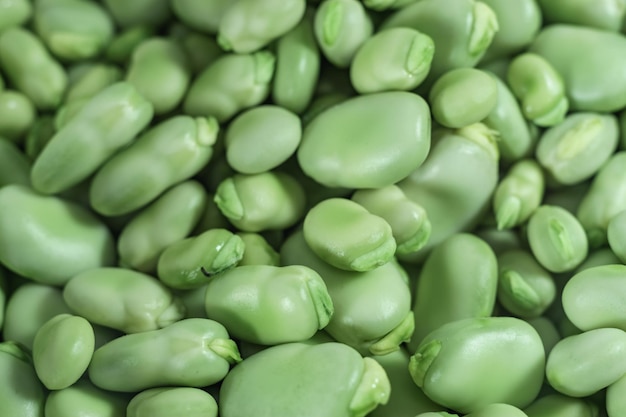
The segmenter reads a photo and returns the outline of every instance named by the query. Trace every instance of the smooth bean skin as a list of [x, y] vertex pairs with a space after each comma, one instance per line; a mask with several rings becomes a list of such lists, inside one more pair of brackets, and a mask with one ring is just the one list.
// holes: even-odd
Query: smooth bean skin
[[246, 111], [235, 117], [228, 126], [225, 134], [226, 158], [230, 166], [238, 172], [246, 174], [256, 174], [274, 169], [288, 159], [296, 150], [302, 138], [302, 128], [300, 119], [297, 115], [281, 107], [273, 105], [262, 105]]
[[508, 311], [517, 316], [526, 319], [540, 317], [556, 298], [556, 285], [551, 274], [542, 267], [529, 252], [518, 250], [504, 252], [498, 256], [499, 281], [498, 288], [498, 300]]
[[315, 11], [314, 31], [317, 42], [323, 54], [329, 62], [340, 68], [348, 68], [359, 47], [373, 34], [373, 23], [361, 2], [354, 0], [324, 0]]
[[148, 125], [153, 115], [152, 105], [138, 93], [136, 89], [126, 82], [120, 82], [112, 85], [92, 97], [70, 121], [53, 136], [35, 160], [31, 174], [31, 182], [38, 191], [51, 194], [65, 190], [85, 179], [92, 174], [108, 159], [116, 152], [132, 141], [139, 132]]
[[315, 37], [313, 29], [313, 16], [312, 12], [304, 15], [300, 22], [291, 30], [279, 38], [276, 42], [276, 65], [274, 77], [272, 83], [272, 99], [275, 104], [300, 115], [308, 106], [313, 97], [320, 73], [321, 55]]
[[64, 101], [66, 104], [75, 100], [86, 99], [92, 97], [107, 87], [121, 80], [123, 75], [121, 69], [116, 66], [108, 64], [93, 64], [88, 66], [85, 70], [74, 79], [71, 80]]
[[225, 229], [211, 229], [199, 235], [187, 238], [174, 243], [167, 247], [158, 258], [157, 271], [158, 278], [168, 287], [176, 289], [193, 289], [204, 285], [212, 277], [233, 268], [243, 256], [244, 244], [240, 237]]
[[444, 241], [431, 252], [422, 267], [414, 293], [413, 312], [415, 316], [415, 330], [408, 345], [410, 351], [414, 351], [422, 340], [432, 331], [447, 323], [467, 318], [487, 317], [491, 315], [494, 308], [498, 283], [498, 273], [496, 257], [491, 248], [481, 239], [469, 234], [461, 233], [452, 236]]
[[514, 58], [509, 65], [507, 73], [507, 81], [512, 91], [520, 102], [521, 108], [526, 118], [539, 126], [553, 126], [562, 122], [570, 106], [566, 95], [564, 82], [559, 72], [552, 66], [550, 62], [540, 55], [526, 52]]
[[92, 208], [101, 214], [109, 216], [125, 214], [144, 206], [155, 199], [170, 187], [195, 175], [210, 160], [219, 127], [215, 119], [180, 115], [169, 118], [153, 127], [143, 134], [133, 143], [110, 159], [100, 168], [91, 181], [89, 192], [89, 198]]
[[508, 404], [498, 403], [494, 403], [481, 408], [471, 413], [466, 415], [465, 417], [528, 417], [526, 413], [518, 408], [514, 406]]
[[259, 265], [255, 266], [240, 266], [211, 279], [206, 287], [205, 308], [207, 317], [223, 324], [232, 336], [248, 342], [264, 345], [273, 345], [307, 340], [327, 325], [333, 313], [333, 303], [324, 282], [317, 272], [305, 266], [287, 266], [281, 267]]
[[250, 265], [261, 265], [280, 266], [280, 257], [278, 253], [263, 236], [257, 233], [237, 233], [244, 243], [244, 250], [243, 255], [238, 264], [239, 266]]
[[588, 236], [590, 247], [595, 248], [607, 243], [607, 229], [611, 219], [626, 209], [626, 173], [623, 168], [626, 161], [626, 152], [621, 151], [613, 154], [598, 172], [592, 181], [591, 186], [584, 194], [576, 211], [576, 215]]
[[306, 0], [238, 0], [225, 10], [220, 20], [217, 36], [217, 41], [224, 50], [239, 53], [251, 53], [264, 47], [272, 41], [295, 27], [302, 18], [306, 8]]
[[14, 27], [2, 31], [0, 35], [0, 66], [7, 77], [16, 88], [30, 98], [38, 110], [50, 110], [56, 108], [60, 103], [67, 86], [67, 77], [63, 68], [48, 52], [43, 44], [33, 33], [21, 28]]
[[624, 394], [626, 393], [626, 376], [622, 376], [621, 378], [609, 386], [606, 391], [606, 409], [609, 417], [617, 417], [623, 414], [626, 410], [626, 403]]
[[263, 50], [250, 54], [226, 54], [220, 57], [211, 64], [195, 78], [190, 87], [184, 101], [183, 108], [185, 113], [194, 116], [215, 116], [220, 123], [226, 121], [242, 110], [260, 104], [269, 96], [276, 63], [275, 55], [271, 52]]
[[2, 15], [0, 18], [0, 32], [7, 28], [15, 26], [19, 26], [26, 22], [31, 17], [33, 8], [31, 2], [28, 0], [2, 0], [0, 3], [0, 7], [3, 11]]
[[620, 379], [626, 372], [626, 362], [624, 358], [626, 354], [626, 331], [614, 328], [601, 328], [587, 331], [577, 335], [567, 337], [558, 342], [549, 354], [545, 371], [547, 379], [551, 386], [560, 393], [573, 397], [586, 397], [610, 385]]
[[331, 198], [321, 202], [309, 210], [304, 219], [303, 227], [304, 237], [311, 250], [324, 261], [337, 268], [352, 271], [370, 271], [390, 261], [394, 255], [396, 248], [396, 242], [392, 235], [391, 226], [382, 218], [370, 213], [362, 206], [348, 199], [338, 198]]
[[159, 198], [131, 219], [121, 231], [117, 241], [117, 249], [120, 265], [144, 272], [152, 272], [156, 270], [159, 255], [170, 245], [187, 237], [198, 223], [204, 211], [209, 198], [207, 193], [201, 184], [193, 180], [181, 183], [164, 192]]
[[164, 114], [174, 109], [183, 99], [190, 82], [191, 72], [188, 59], [182, 48], [172, 40], [161, 38], [150, 38], [137, 46], [133, 51], [126, 76], [126, 80], [137, 89], [137, 91], [153, 105], [155, 114]]
[[222, 380], [229, 370], [231, 364], [241, 361], [235, 342], [231, 340], [224, 326], [212, 320], [200, 318], [190, 318], [172, 324], [162, 329], [127, 335], [115, 339], [96, 350], [88, 369], [89, 378], [94, 385], [106, 390], [120, 392], [138, 392], [148, 388], [167, 386], [206, 387]]
[[544, 196], [545, 184], [544, 174], [540, 166], [535, 160], [529, 159], [524, 159], [515, 163], [497, 185], [493, 198], [493, 208], [496, 218], [498, 230], [509, 229], [519, 225], [525, 223], [535, 210], [539, 207]]
[[126, 417], [168, 417], [174, 415], [183, 415], [189, 417], [217, 417], [218, 413], [218, 405], [214, 398], [208, 393], [198, 388], [184, 387], [167, 387], [163, 388], [154, 388], [143, 391], [132, 398], [128, 405], [126, 413]]
[[626, 11], [626, 3], [622, 0], [603, 0], [599, 1], [581, 0], [559, 0], [555, 1], [545, 0], [538, 0], [537, 3], [541, 7], [541, 11], [546, 23], [566, 23], [617, 32], [621, 30], [623, 21]]
[[66, 314], [62, 314], [54, 317], [48, 321], [38, 330], [33, 342], [33, 363], [38, 377], [49, 390], [56, 390], [66, 388], [75, 383], [85, 372], [93, 355], [95, 343], [94, 331], [90, 323], [82, 317]]
[[87, 319], [92, 323], [98, 324], [128, 333], [136, 333], [149, 331], [165, 327], [181, 319], [184, 315], [184, 307], [177, 298], [173, 296], [170, 290], [153, 277], [139, 272], [120, 268], [95, 268], [76, 275], [69, 280], [63, 291], [63, 297], [68, 306], [77, 314]]
[[203, 32], [214, 33], [218, 31], [220, 21], [227, 10], [236, 1], [230, 0], [171, 0], [170, 4], [173, 14], [182, 22], [186, 25], [192, 28]]
[[429, 240], [419, 252], [403, 255], [398, 254], [399, 259], [411, 262], [417, 262], [434, 247], [453, 234], [469, 229], [476, 223], [489, 203], [498, 180], [498, 151], [493, 134], [483, 124], [475, 124], [457, 131], [439, 131], [434, 138], [432, 149], [423, 165], [412, 172], [408, 177], [397, 184], [409, 198], [422, 206], [428, 214], [432, 229]]
[[2, 404], [2, 413], [10, 416], [31, 417], [39, 417], [43, 416], [44, 407], [46, 396], [45, 389], [37, 377], [28, 353], [16, 343], [10, 341], [0, 342], [0, 404]]
[[35, 121], [36, 114], [36, 110], [33, 104], [27, 96], [17, 91], [8, 90], [0, 91], [0, 136], [10, 140], [15, 143], [21, 142], [25, 134]]
[[12, 184], [21, 185], [26, 187], [30, 186], [30, 175], [31, 163], [27, 156], [12, 142], [0, 136], [0, 188]]
[[428, 74], [434, 53], [434, 42], [429, 36], [409, 28], [391, 28], [376, 33], [365, 41], [357, 51], [350, 65], [350, 79], [353, 86], [358, 93], [362, 94], [393, 90], [411, 90], [419, 86]]
[[626, 277], [626, 265], [614, 264], [588, 268], [575, 274], [565, 285], [562, 295], [562, 302], [565, 313], [569, 319], [575, 326], [584, 331], [602, 328], [616, 328], [626, 331], [626, 310], [623, 297]]
[[366, 189], [358, 190], [352, 195], [351, 199], [363, 207], [369, 212], [384, 219], [391, 228], [393, 237], [396, 242], [396, 253], [403, 254], [415, 252], [422, 248], [429, 239], [431, 227], [426, 211], [418, 204], [409, 199], [397, 185], [391, 185], [376, 189]]
[[[260, 417], [274, 417], [278, 412], [289, 415], [304, 417], [324, 416], [347, 417], [364, 417], [379, 405], [387, 403], [390, 392], [389, 380], [383, 368], [371, 358], [363, 358], [358, 352], [346, 345], [331, 342], [314, 345], [299, 343], [290, 343], [270, 347], [246, 359], [234, 368], [226, 377], [220, 389], [220, 416], [225, 417], [247, 417], [253, 415]], [[262, 386], [257, 385], [260, 380], [265, 381]]]
[[526, 408], [524, 410], [529, 417], [598, 417], [598, 407], [591, 402], [584, 399], [571, 397], [560, 394], [549, 394], [538, 399]]
[[[31, 189], [20, 185], [9, 185], [0, 189], [0, 260], [6, 267], [23, 276], [38, 282], [54, 285], [63, 285], [74, 275], [85, 270], [113, 264], [115, 260], [115, 253], [112, 235], [104, 224], [85, 208], [69, 201], [53, 196], [42, 196]], [[29, 248], [28, 256], [24, 253], [23, 248]]]
[[153, 26], [139, 25], [123, 29], [115, 35], [111, 41], [107, 46], [105, 52], [105, 56], [108, 61], [118, 64], [125, 64], [131, 56], [133, 51], [139, 44], [153, 36], [155, 31]]
[[536, 151], [537, 160], [557, 183], [568, 185], [579, 183], [591, 177], [599, 170], [615, 151], [617, 147], [619, 135], [617, 118], [609, 114], [583, 112], [569, 114], [562, 123], [552, 127], [543, 133], [539, 140]]
[[116, 23], [123, 28], [139, 25], [143, 25], [158, 26], [165, 22], [171, 16], [170, 4], [170, 0], [135, 0], [131, 5], [123, 0], [103, 0], [104, 4], [113, 17]]
[[626, 53], [626, 39], [618, 34], [592, 28], [562, 24], [549, 25], [539, 32], [530, 47], [530, 51], [544, 57], [562, 77], [571, 109], [580, 111], [613, 112], [626, 106], [626, 96], [620, 93], [626, 86], [626, 75], [622, 70]]
[[415, 29], [431, 37], [435, 45], [435, 52], [433, 57], [429, 79], [434, 80], [445, 72], [455, 68], [472, 67], [478, 63], [491, 43], [499, 27], [496, 15], [486, 3], [470, 0], [436, 0], [417, 1], [397, 11], [382, 23], [381, 29], [386, 29], [392, 27], [407, 27]]
[[609, 223], [607, 227], [607, 237], [610, 248], [615, 255], [617, 256], [622, 263], [626, 263], [626, 240], [624, 236], [626, 236], [626, 210], [614, 216]]
[[588, 242], [583, 227], [574, 215], [564, 209], [557, 206], [542, 205], [533, 213], [528, 222], [527, 233], [531, 251], [540, 264], [550, 272], [563, 272], [573, 270], [586, 258], [588, 251]]
[[269, 171], [264, 173], [249, 175], [237, 174], [222, 181], [218, 186], [214, 200], [223, 215], [227, 217], [230, 222], [241, 231], [254, 232], [283, 229], [293, 225], [300, 219], [304, 211], [305, 195], [302, 186], [290, 175], [280, 172]]
[[[305, 127], [301, 144], [297, 152], [298, 161], [305, 174], [327, 187], [366, 188], [376, 188], [390, 185], [404, 178], [423, 163], [430, 149], [430, 112], [425, 101], [417, 94], [406, 92], [382, 92], [351, 98], [324, 111], [318, 115]], [[376, 123], [367, 123], [368, 120], [376, 120]]]
[[422, 388], [427, 396], [437, 403], [462, 413], [470, 413], [492, 403], [505, 403], [519, 407], [524, 407], [532, 402], [540, 390], [544, 375], [545, 356], [541, 340], [534, 328], [522, 320], [510, 317], [486, 317], [465, 319], [445, 324], [429, 334], [420, 344], [416, 352], [411, 358], [409, 370], [415, 383]]
[[333, 267], [316, 256], [306, 243], [302, 231], [297, 231], [287, 238], [280, 249], [281, 261], [282, 265], [304, 265], [316, 271], [323, 279], [333, 302], [334, 312], [325, 330], [329, 334], [336, 340], [357, 349], [362, 355], [384, 355], [398, 350], [401, 343], [408, 341], [414, 329], [414, 321], [411, 309], [411, 295], [406, 271], [393, 260], [373, 270], [365, 272], [347, 271]]
[[113, 21], [104, 8], [96, 3], [73, 0], [47, 0], [36, 2], [34, 12], [34, 26], [37, 33], [54, 55], [64, 60], [84, 60], [96, 57], [113, 38], [114, 25]]
[[46, 417], [120, 417], [125, 416], [126, 408], [128, 401], [126, 397], [119, 394], [97, 388], [87, 379], [81, 379], [71, 386], [63, 389], [50, 392], [47, 397], [44, 411]]

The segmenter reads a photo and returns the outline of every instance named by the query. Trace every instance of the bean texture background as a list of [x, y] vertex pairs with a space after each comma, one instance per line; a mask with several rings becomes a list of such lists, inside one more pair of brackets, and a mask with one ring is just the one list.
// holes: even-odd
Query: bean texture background
[[0, 417], [626, 417], [626, 0], [0, 0]]

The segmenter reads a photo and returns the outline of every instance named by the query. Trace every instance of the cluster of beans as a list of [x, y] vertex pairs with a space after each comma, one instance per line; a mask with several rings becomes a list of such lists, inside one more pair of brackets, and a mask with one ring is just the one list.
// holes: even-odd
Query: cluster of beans
[[626, 30], [626, 0], [0, 0], [0, 417], [575, 417], [626, 417]]

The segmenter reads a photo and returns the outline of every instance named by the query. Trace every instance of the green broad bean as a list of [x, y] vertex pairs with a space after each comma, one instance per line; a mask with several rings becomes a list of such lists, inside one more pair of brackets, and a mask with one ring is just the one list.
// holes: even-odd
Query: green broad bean
[[626, 172], [622, 169], [626, 160], [626, 152], [621, 151], [612, 155], [593, 178], [590, 188], [584, 193], [576, 212], [576, 216], [585, 230], [591, 247], [596, 248], [607, 242], [607, 231], [610, 220], [626, 208]]
[[207, 317], [223, 324], [232, 336], [248, 342], [264, 345], [273, 345], [307, 340], [328, 324], [333, 314], [333, 303], [324, 282], [317, 272], [305, 266], [290, 266], [278, 267], [266, 265], [254, 265], [237, 267], [210, 280], [206, 288], [205, 307]]
[[157, 115], [168, 113], [179, 105], [183, 100], [191, 79], [191, 71], [187, 56], [182, 47], [172, 40], [157, 37], [147, 39], [134, 48], [126, 75], [126, 81], [135, 87], [139, 93], [153, 105], [154, 111]]
[[556, 71], [562, 78], [571, 110], [599, 112], [612, 112], [626, 107], [626, 96], [620, 93], [626, 86], [626, 75], [622, 70], [625, 63], [624, 58], [626, 54], [626, 39], [622, 35], [603, 30], [586, 27], [562, 24], [555, 24], [544, 27], [535, 38], [530, 47], [530, 51], [543, 57]]
[[36, 117], [36, 110], [30, 99], [25, 95], [17, 91], [8, 90], [0, 91], [0, 136], [10, 140], [15, 143], [20, 143], [28, 130], [34, 122]]
[[337, 268], [349, 271], [370, 271], [388, 262], [393, 258], [396, 248], [396, 242], [392, 235], [391, 226], [382, 218], [367, 211], [364, 207], [353, 201], [341, 198], [331, 198], [321, 202], [309, 210], [304, 219], [303, 228], [304, 239], [313, 252], [324, 261]]
[[466, 415], [465, 417], [528, 417], [526, 413], [518, 408], [514, 406], [508, 404], [498, 403], [494, 403], [481, 408], [471, 413]]
[[314, 21], [314, 31], [317, 42], [325, 58], [335, 66], [341, 68], [348, 68], [357, 51], [373, 33], [373, 23], [362, 3], [356, 0], [324, 0], [316, 10]]
[[107, 61], [118, 64], [126, 63], [126, 62], [130, 57], [136, 46], [154, 35], [154, 27], [147, 25], [137, 25], [123, 29], [115, 35], [107, 46], [104, 54]]
[[626, 234], [626, 210], [614, 216], [609, 223], [607, 227], [607, 237], [610, 248], [614, 254], [622, 263], [626, 263], [626, 242], [625, 238]]
[[608, 417], [618, 417], [622, 415], [626, 410], [626, 403], [625, 399], [626, 387], [626, 376], [622, 376], [621, 378], [609, 386], [606, 391], [606, 410], [608, 414]]
[[463, 233], [451, 236], [436, 247], [426, 259], [419, 275], [414, 293], [413, 312], [415, 316], [415, 330], [408, 345], [410, 350], [414, 351], [423, 339], [431, 332], [448, 323], [467, 318], [489, 317], [494, 309], [498, 284], [498, 267], [496, 257], [492, 250], [485, 242], [473, 235]]
[[513, 2], [504, 2], [497, 0], [479, 0], [489, 6], [494, 12], [499, 25], [490, 45], [482, 59], [485, 62], [491, 61], [495, 58], [500, 58], [509, 56], [522, 50], [530, 44], [541, 28], [542, 20], [542, 11], [535, 0], [524, 0]]
[[78, 0], [41, 0], [34, 3], [34, 26], [35, 30], [53, 54], [63, 60], [84, 60], [97, 57], [112, 39], [114, 30], [114, 23], [104, 8], [97, 3]]
[[237, 233], [244, 243], [244, 250], [243, 255], [237, 266], [254, 265], [259, 265], [280, 266], [280, 255], [267, 241], [262, 235], [255, 233]]
[[527, 236], [531, 251], [539, 263], [549, 271], [556, 273], [570, 271], [577, 267], [586, 257], [588, 253], [588, 242], [583, 227], [576, 217], [565, 209], [557, 206], [542, 205], [534, 211], [528, 222]]
[[31, 180], [35, 189], [41, 192], [51, 194], [65, 190], [85, 179], [95, 172], [100, 166], [116, 152], [132, 141], [135, 137], [149, 122], [153, 115], [152, 105], [138, 93], [132, 85], [124, 82], [118, 82], [106, 88], [91, 98], [71, 120], [53, 136], [35, 160], [31, 174]]
[[429, 100], [433, 117], [440, 125], [451, 128], [461, 128], [480, 121], [489, 115], [495, 107], [497, 99], [497, 85], [493, 78], [490, 74], [474, 68], [461, 68], [448, 71], [436, 80], [429, 92]]
[[276, 60], [274, 53], [266, 50], [262, 50], [251, 54], [225, 54], [219, 57], [195, 78], [188, 91], [184, 101], [183, 108], [185, 113], [194, 116], [215, 116], [220, 123], [226, 121], [242, 110], [262, 103], [269, 95], [271, 88], [271, 82], [274, 75]]
[[95, 351], [88, 369], [89, 378], [94, 385], [105, 390], [120, 392], [137, 392], [150, 388], [166, 386], [206, 387], [221, 381], [228, 372], [231, 365], [241, 361], [236, 344], [229, 336], [224, 326], [212, 320], [200, 318], [190, 318], [172, 324], [162, 329], [122, 336], [106, 344]]
[[60, 130], [72, 120], [85, 106], [89, 102], [89, 98], [83, 98], [70, 101], [58, 109], [54, 118], [54, 126], [56, 131]]
[[128, 405], [126, 413], [127, 417], [168, 417], [175, 415], [190, 417], [218, 417], [218, 405], [214, 398], [208, 393], [198, 388], [184, 387], [166, 387], [164, 388], [154, 388], [143, 391], [138, 394], [131, 399]]
[[0, 8], [3, 12], [0, 18], [0, 32], [8, 28], [22, 25], [30, 19], [32, 15], [33, 7], [31, 1], [27, 0], [0, 0]]
[[84, 317], [62, 314], [54, 317], [45, 323], [37, 332], [34, 339], [32, 352], [34, 368], [40, 381], [50, 390], [57, 390], [66, 388], [74, 384], [86, 371], [93, 354], [95, 345], [95, 338], [94, 331], [90, 323]]
[[419, 0], [363, 0], [363, 4], [369, 9], [377, 11], [381, 11], [401, 8], [406, 6]]
[[530, 325], [535, 329], [541, 338], [547, 356], [553, 348], [562, 338], [555, 324], [548, 318], [544, 316], [539, 317], [527, 320]]
[[614, 328], [599, 328], [564, 338], [555, 345], [548, 357], [545, 370], [547, 380], [554, 389], [563, 394], [573, 397], [585, 397], [593, 394], [619, 380], [626, 372], [626, 331]]
[[89, 196], [91, 207], [100, 214], [111, 216], [126, 214], [144, 206], [154, 200], [170, 187], [188, 179], [200, 171], [210, 159], [213, 153], [212, 147], [215, 142], [219, 126], [214, 118], [207, 118], [179, 115], [167, 119], [156, 125], [144, 133], [134, 142], [111, 158], [100, 168], [91, 181]]
[[415, 29], [427, 35], [433, 39], [435, 46], [435, 50], [428, 79], [432, 81], [451, 69], [467, 67], [472, 67], [477, 64], [486, 52], [499, 28], [497, 17], [493, 10], [485, 3], [473, 0], [420, 0], [400, 9], [388, 17], [382, 24], [380, 29], [385, 29], [393, 27], [407, 27]]
[[56, 108], [61, 102], [67, 86], [67, 76], [62, 66], [49, 53], [40, 39], [31, 32], [20, 27], [12, 27], [0, 32], [0, 67], [14, 87], [29, 97], [32, 102], [38, 110], [51, 110]]
[[546, 23], [565, 23], [595, 28], [615, 32], [620, 32], [622, 28], [622, 24], [626, 13], [626, 2], [622, 0], [538, 0], [537, 2], [540, 7], [544, 19]]
[[[56, 130], [54, 125], [55, 119], [51, 116], [44, 115], [37, 118], [30, 127], [30, 128], [24, 140], [23, 147], [26, 154], [30, 161], [34, 161], [42, 150], [54, 135]], [[30, 169], [28, 183], [30, 184]]]
[[199, 235], [187, 238], [171, 244], [159, 255], [157, 267], [157, 277], [167, 286], [174, 289], [194, 289], [202, 286], [212, 277], [233, 268], [242, 258], [244, 251], [244, 243], [240, 237], [225, 229], [211, 229]]
[[81, 379], [73, 385], [63, 389], [49, 392], [45, 404], [44, 412], [46, 417], [124, 417], [128, 401], [124, 396], [97, 388], [86, 379]]
[[[73, 275], [89, 269], [114, 264], [115, 256], [113, 237], [105, 225], [89, 211], [83, 207], [58, 197], [41, 195], [27, 187], [19, 185], [9, 185], [0, 188], [0, 260], [4, 266], [25, 277], [38, 282], [56, 285], [64, 285]], [[29, 248], [28, 253], [23, 252], [22, 248]]]
[[222, 181], [218, 186], [215, 194], [214, 201], [224, 216], [238, 229], [245, 232], [256, 232], [268, 230], [280, 230], [294, 225], [302, 216], [304, 211], [305, 195], [303, 188], [292, 176], [281, 172], [269, 172], [249, 175], [237, 174]]
[[336, 340], [357, 349], [363, 355], [384, 355], [398, 350], [401, 343], [408, 342], [414, 330], [414, 318], [411, 309], [411, 298], [407, 273], [397, 262], [393, 260], [373, 270], [365, 272], [347, 271], [336, 268], [317, 257], [308, 246], [301, 230], [287, 238], [280, 249], [282, 265], [304, 265], [314, 270], [323, 278], [335, 309], [325, 331]]
[[421, 413], [414, 417], [459, 417], [458, 414], [453, 414], [442, 411], [440, 412], [431, 412]]
[[572, 113], [566, 117], [563, 122], [545, 131], [540, 138], [536, 150], [536, 158], [542, 166], [557, 183], [567, 185], [579, 183], [590, 178], [602, 167], [615, 151], [617, 147], [619, 135], [617, 118], [611, 114], [591, 113]]
[[231, 167], [238, 172], [246, 174], [256, 174], [272, 170], [284, 162], [295, 153], [302, 138], [302, 128], [300, 118], [294, 113], [276, 105], [261, 105], [240, 114], [231, 121], [225, 133], [226, 159]]
[[[32, 350], [34, 338], [37, 332], [47, 321], [60, 314], [72, 314], [71, 310], [64, 301], [61, 289], [49, 285], [26, 283], [16, 289], [9, 296], [6, 304], [4, 324], [2, 336], [4, 341], [12, 341], [20, 344], [28, 349]], [[37, 309], [32, 309], [33, 305], [37, 305]]]
[[589, 268], [606, 265], [617, 264], [621, 263], [619, 259], [610, 248], [603, 247], [590, 252], [588, 256], [583, 263], [580, 264], [578, 268], [576, 268], [574, 272], [577, 273]]
[[282, 107], [295, 113], [300, 114], [306, 109], [311, 102], [320, 73], [321, 59], [320, 51], [315, 38], [313, 27], [313, 13], [305, 13], [300, 22], [291, 30], [276, 41], [276, 67], [272, 87], [272, 101]]
[[9, 341], [0, 342], [0, 404], [2, 404], [2, 413], [10, 416], [31, 417], [39, 417], [43, 416], [46, 393], [38, 378], [32, 365], [32, 361], [29, 354], [19, 344]]
[[421, 84], [428, 74], [435, 50], [433, 41], [429, 36], [409, 28], [391, 28], [376, 33], [364, 42], [362, 46], [358, 49], [350, 65], [350, 76], [351, 82], [356, 91], [362, 94], [393, 90], [413, 90]]
[[63, 298], [72, 311], [93, 323], [98, 324], [128, 333], [136, 333], [150, 331], [168, 326], [184, 317], [184, 307], [180, 301], [167, 287], [151, 276], [127, 269], [111, 268], [95, 268], [73, 276], [66, 284], [63, 291]]
[[538, 163], [531, 159], [523, 159], [515, 163], [497, 185], [493, 198], [493, 210], [496, 218], [498, 230], [509, 229], [525, 223], [540, 205], [544, 195], [545, 183], [543, 171]]
[[569, 108], [569, 104], [561, 74], [552, 66], [550, 62], [540, 55], [532, 53], [524, 53], [514, 58], [509, 65], [507, 73], [507, 81], [513, 93], [520, 102], [522, 111], [526, 118], [539, 126], [546, 127], [557, 125], [562, 122]]
[[506, 310], [518, 317], [527, 319], [540, 317], [556, 298], [556, 285], [551, 274], [542, 267], [529, 252], [518, 250], [504, 252], [497, 257], [499, 273], [497, 298]]
[[418, 251], [425, 245], [429, 238], [431, 229], [431, 225], [426, 212], [423, 207], [407, 198], [403, 191], [396, 184], [385, 187], [374, 189], [366, 189], [358, 190], [352, 195], [351, 199], [363, 207], [369, 212], [384, 219], [391, 228], [393, 237], [397, 243], [396, 253], [405, 254]]
[[226, 9], [220, 18], [217, 36], [217, 41], [224, 50], [241, 54], [254, 52], [266, 46], [273, 40], [293, 29], [300, 21], [305, 13], [306, 5], [306, 0], [237, 0]]
[[497, 97], [495, 106], [482, 122], [499, 133], [497, 144], [503, 161], [516, 161], [522, 158], [529, 156], [535, 145], [535, 141], [531, 132], [528, 124], [523, 115], [517, 100], [505, 82], [498, 76], [494, 75], [493, 79], [495, 80], [497, 87]]
[[524, 410], [528, 417], [598, 417], [598, 409], [596, 405], [589, 401], [581, 398], [576, 398], [558, 394], [549, 394], [538, 399], [530, 405]]
[[397, 184], [409, 199], [421, 205], [428, 214], [432, 229], [429, 240], [421, 250], [415, 253], [398, 255], [399, 259], [410, 262], [417, 262], [430, 250], [452, 235], [467, 229], [475, 225], [489, 203], [498, 180], [498, 151], [494, 133], [482, 124], [475, 124], [456, 131], [439, 131], [433, 139], [433, 146], [424, 164], [412, 172], [408, 177]]
[[[408, 92], [384, 92], [355, 97], [335, 105], [320, 113], [305, 126], [301, 144], [297, 152], [298, 161], [304, 173], [326, 187], [364, 188], [378, 188], [393, 184], [401, 180], [422, 165], [430, 149], [430, 112], [426, 103], [419, 95]], [[376, 120], [376, 123], [364, 122]]]
[[182, 22], [189, 27], [202, 32], [211, 33], [217, 33], [220, 22], [226, 12], [237, 0], [170, 0], [170, 6], [174, 15]]
[[64, 101], [66, 104], [75, 100], [86, 99], [92, 97], [104, 89], [119, 81], [121, 81], [123, 74], [120, 68], [116, 66], [108, 64], [95, 64], [90, 67], [76, 79], [70, 82]]
[[429, 334], [420, 344], [410, 361], [409, 370], [415, 383], [424, 390], [425, 394], [438, 404], [462, 413], [470, 413], [493, 403], [505, 403], [519, 407], [525, 407], [533, 401], [539, 392], [544, 378], [545, 356], [541, 339], [532, 326], [522, 320], [510, 317], [487, 317], [485, 318], [470, 318], [445, 324]]
[[123, 28], [140, 25], [157, 26], [161, 25], [171, 17], [170, 0], [135, 0], [130, 4], [124, 0], [104, 0], [103, 3], [115, 20], [115, 23]]
[[[12, 142], [0, 136], [0, 189], [5, 186], [13, 184], [19, 185], [27, 187], [30, 186], [30, 178], [31, 162], [23, 152]], [[3, 95], [0, 92], [0, 97]]]
[[562, 303], [564, 312], [572, 323], [578, 328], [584, 331], [602, 328], [616, 328], [626, 331], [626, 309], [623, 302], [624, 287], [626, 278], [626, 265], [620, 264], [611, 264], [588, 268], [575, 274], [566, 283], [562, 293]]
[[[383, 368], [374, 359], [361, 357], [354, 349], [340, 343], [325, 343], [314, 345], [299, 343], [290, 343], [270, 347], [248, 358], [232, 369], [226, 377], [220, 389], [220, 416], [225, 417], [247, 417], [253, 415], [259, 417], [270, 417], [276, 415], [276, 399], [280, 398], [280, 411], [286, 415], [305, 417], [323, 416], [346, 417], [365, 417], [380, 404], [387, 403], [390, 392], [389, 380]], [[264, 381], [261, 386], [257, 381]]]
[[164, 192], [160, 197], [130, 220], [124, 227], [118, 237], [117, 244], [120, 265], [145, 272], [155, 272], [159, 256], [170, 245], [187, 237], [199, 222], [209, 198], [201, 184], [193, 180], [180, 183]]

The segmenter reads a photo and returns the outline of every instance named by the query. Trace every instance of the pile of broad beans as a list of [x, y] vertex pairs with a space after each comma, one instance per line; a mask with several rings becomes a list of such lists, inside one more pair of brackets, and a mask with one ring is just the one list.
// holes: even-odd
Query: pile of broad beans
[[625, 0], [0, 0], [0, 417], [394, 417], [625, 417], [626, 411], [626, 77]]

